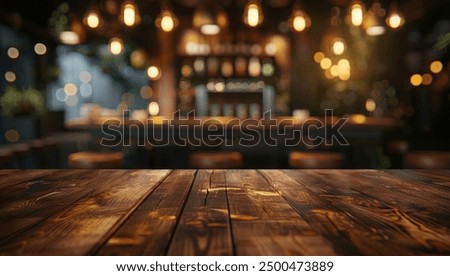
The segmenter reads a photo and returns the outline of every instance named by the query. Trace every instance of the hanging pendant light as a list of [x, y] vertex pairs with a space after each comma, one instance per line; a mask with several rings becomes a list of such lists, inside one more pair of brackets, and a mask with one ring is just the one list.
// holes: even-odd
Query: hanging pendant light
[[119, 55], [123, 52], [124, 48], [123, 40], [117, 37], [113, 37], [109, 42], [109, 48], [110, 52], [114, 55]]
[[405, 21], [404, 16], [398, 10], [397, 3], [395, 2], [393, 2], [390, 7], [388, 14], [386, 18], [386, 23], [390, 28], [395, 29], [401, 28], [404, 25]]
[[136, 4], [133, 0], [126, 0], [121, 6], [119, 19], [122, 23], [128, 27], [132, 27], [137, 25], [140, 24], [141, 19], [140, 16], [138, 8]]
[[245, 6], [244, 9], [243, 15], [243, 19], [244, 23], [251, 27], [255, 27], [263, 23], [264, 17], [260, 3], [256, 0], [249, 0]]
[[296, 3], [294, 6], [292, 13], [289, 19], [289, 25], [292, 30], [297, 32], [301, 32], [303, 31], [311, 25], [311, 21], [310, 18], [303, 9], [302, 9], [300, 5]]
[[164, 31], [165, 32], [170, 32], [175, 29], [178, 25], [178, 20], [174, 13], [169, 9], [163, 9], [157, 18], [155, 23], [157, 27]]
[[170, 32], [175, 29], [178, 25], [178, 20], [171, 10], [162, 10], [156, 21], [156, 26], [165, 32]]
[[76, 45], [82, 43], [85, 39], [86, 34], [82, 24], [80, 20], [77, 18], [71, 13], [69, 13], [69, 25], [63, 31], [59, 33], [59, 39], [63, 44], [70, 45]]
[[382, 7], [380, 3], [376, 0], [375, 0], [372, 5], [371, 7], [367, 12], [364, 18], [363, 26], [365, 30], [367, 35], [372, 36], [377, 36], [381, 35], [385, 33], [386, 29], [383, 18], [386, 14], [386, 12]]
[[220, 33], [224, 29], [228, 26], [228, 17], [226, 13], [217, 1], [210, 0], [206, 0], [199, 5], [194, 12], [193, 17], [193, 23], [192, 21], [194, 27], [200, 29], [201, 33], [205, 35], [216, 35]]
[[348, 11], [347, 12], [346, 21], [347, 23], [357, 27], [362, 25], [364, 19], [365, 7], [363, 3], [361, 1], [357, 0], [353, 0], [349, 5]]
[[103, 19], [99, 10], [98, 6], [95, 1], [86, 12], [83, 19], [83, 23], [88, 27], [92, 29], [96, 29], [102, 26], [103, 22]]
[[346, 47], [346, 43], [343, 34], [342, 30], [340, 13], [340, 9], [334, 6], [331, 11], [331, 16], [330, 25], [328, 29], [324, 35], [322, 39], [322, 47], [325, 53], [332, 54], [338, 56], [344, 54]]

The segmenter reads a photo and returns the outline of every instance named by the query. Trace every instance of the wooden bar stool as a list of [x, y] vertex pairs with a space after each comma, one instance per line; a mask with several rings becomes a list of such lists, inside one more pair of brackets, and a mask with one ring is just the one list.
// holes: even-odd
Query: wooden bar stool
[[191, 168], [202, 169], [236, 169], [242, 167], [243, 159], [241, 153], [234, 151], [198, 151], [200, 152], [195, 152], [190, 155], [189, 163]]
[[123, 153], [119, 152], [102, 153], [100, 152], [77, 152], [69, 155], [68, 158], [69, 167], [73, 169], [118, 169], [123, 167], [124, 157]]
[[336, 152], [300, 152], [296, 151], [289, 154], [289, 163], [290, 167], [294, 168], [303, 169], [338, 169], [344, 167], [345, 159], [343, 154]]
[[450, 152], [436, 151], [417, 151], [415, 152], [409, 152], [405, 154], [404, 161], [404, 167], [410, 169], [450, 169]]
[[390, 159], [391, 160], [391, 164], [390, 168], [394, 168], [398, 169], [403, 167], [403, 162], [404, 156], [409, 150], [409, 145], [408, 141], [404, 140], [390, 140], [386, 142], [386, 153]]
[[12, 166], [12, 164], [13, 156], [14, 156], [13, 151], [12, 151], [8, 149], [0, 149], [0, 168], [4, 169], [13, 167]]

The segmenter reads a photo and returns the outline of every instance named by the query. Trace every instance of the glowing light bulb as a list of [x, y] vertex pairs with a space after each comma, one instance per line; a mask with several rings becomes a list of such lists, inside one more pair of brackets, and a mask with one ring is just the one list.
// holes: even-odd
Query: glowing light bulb
[[396, 29], [401, 27], [404, 23], [405, 21], [402, 15], [397, 12], [394, 12], [390, 14], [387, 19], [387, 23], [392, 29]]
[[148, 106], [148, 111], [149, 115], [153, 116], [157, 116], [159, 113], [159, 104], [156, 102], [150, 102]]
[[178, 23], [178, 20], [174, 14], [169, 10], [166, 10], [161, 12], [156, 21], [156, 26], [161, 29], [165, 32], [170, 32], [177, 27]]
[[363, 6], [361, 5], [362, 4], [356, 3], [351, 6], [351, 21], [354, 26], [361, 26], [363, 22], [364, 15]]
[[147, 68], [147, 75], [150, 79], [155, 80], [159, 79], [161, 76], [161, 69], [160, 71], [159, 67], [153, 65]]
[[411, 76], [410, 81], [411, 85], [416, 86], [416, 87], [421, 85], [422, 83], [422, 76], [419, 74], [415, 74]]
[[171, 16], [166, 15], [162, 18], [161, 23], [161, 27], [164, 31], [169, 32], [173, 30], [174, 28], [174, 22]]
[[95, 12], [89, 12], [86, 19], [86, 23], [89, 27], [94, 29], [98, 27], [99, 27], [100, 23], [100, 19], [97, 13]]
[[435, 61], [433, 61], [430, 65], [430, 71], [433, 73], [437, 74], [441, 72], [443, 68], [443, 66], [442, 62], [441, 62], [437, 60]]
[[124, 47], [123, 45], [123, 41], [119, 38], [112, 38], [109, 43], [109, 47], [110, 51], [113, 55], [118, 55], [122, 53]]
[[293, 27], [296, 31], [300, 32], [304, 30], [305, 30], [306, 26], [306, 21], [304, 17], [302, 16], [296, 16], [293, 21]]
[[255, 27], [262, 23], [263, 19], [262, 9], [258, 1], [254, 0], [250, 0], [245, 7], [244, 12], [243, 18], [245, 23], [251, 27]]
[[345, 45], [342, 39], [337, 39], [333, 44], [332, 49], [333, 53], [337, 55], [340, 55], [344, 53], [345, 49]]
[[120, 18], [124, 25], [131, 27], [136, 25], [140, 23], [140, 17], [137, 5], [133, 2], [135, 1], [128, 0], [123, 3], [121, 9], [121, 16]]
[[259, 12], [256, 6], [257, 5], [250, 5], [248, 11], [247, 15], [248, 19], [248, 24], [253, 27], [257, 26], [259, 21]]

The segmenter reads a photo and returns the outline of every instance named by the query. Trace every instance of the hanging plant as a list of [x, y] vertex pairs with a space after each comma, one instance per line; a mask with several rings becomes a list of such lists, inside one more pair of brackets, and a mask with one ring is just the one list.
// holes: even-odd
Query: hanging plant
[[20, 115], [42, 116], [45, 111], [45, 100], [43, 94], [43, 92], [36, 89], [30, 89], [23, 91], [18, 89], [14, 86], [8, 86], [5, 90], [4, 94], [0, 98], [0, 106], [2, 111], [2, 115], [6, 117], [12, 117]]

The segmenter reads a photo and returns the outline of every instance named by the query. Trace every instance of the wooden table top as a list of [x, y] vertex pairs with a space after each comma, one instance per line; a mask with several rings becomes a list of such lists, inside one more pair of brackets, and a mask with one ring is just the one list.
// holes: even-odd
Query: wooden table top
[[25, 171], [3, 170], [0, 174], [0, 255], [450, 255], [450, 171], [446, 170], [236, 170], [35, 170]]

